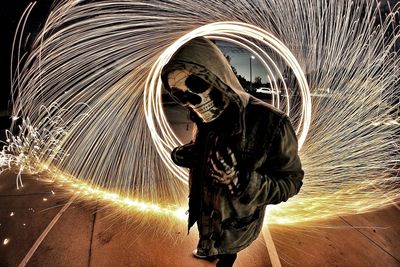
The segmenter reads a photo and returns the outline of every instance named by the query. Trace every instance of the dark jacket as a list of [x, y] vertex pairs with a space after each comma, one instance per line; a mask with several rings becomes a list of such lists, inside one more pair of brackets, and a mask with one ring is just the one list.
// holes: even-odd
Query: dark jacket
[[[297, 140], [296, 135], [288, 118], [285, 114], [271, 106], [243, 92], [238, 90], [236, 81], [227, 81], [212, 72], [212, 67], [191, 62], [185, 61], [185, 53], [189, 55], [190, 44], [184, 48], [185, 52], [179, 52], [173, 57], [174, 61], [166, 69], [163, 76], [173, 68], [183, 67], [194, 72], [223, 92], [230, 96], [231, 104], [214, 122], [204, 123], [192, 112], [192, 120], [197, 124], [197, 132], [193, 142], [177, 148], [172, 152], [172, 159], [179, 166], [190, 168], [189, 187], [189, 228], [197, 221], [200, 237], [198, 248], [208, 255], [226, 254], [235, 253], [250, 245], [252, 241], [256, 239], [262, 227], [265, 209], [266, 205], [279, 203], [298, 193], [301, 186], [304, 173], [298, 155]], [[218, 183], [209, 176], [210, 162], [210, 155], [214, 149], [224, 149], [225, 146], [231, 148], [237, 159], [239, 172], [239, 184], [238, 193], [234, 195], [230, 194], [226, 186]], [[199, 42], [210, 50], [215, 50], [214, 46], [201, 40]], [[232, 71], [224, 65], [225, 71]]]

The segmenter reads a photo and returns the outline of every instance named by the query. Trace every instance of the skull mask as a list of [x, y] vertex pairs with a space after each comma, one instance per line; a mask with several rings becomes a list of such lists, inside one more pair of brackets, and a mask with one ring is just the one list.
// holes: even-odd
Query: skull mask
[[168, 74], [168, 83], [170, 90], [169, 92], [175, 101], [182, 105], [191, 109], [206, 123], [215, 120], [225, 109], [229, 103], [229, 98], [219, 90], [199, 77], [185, 70], [174, 70]]

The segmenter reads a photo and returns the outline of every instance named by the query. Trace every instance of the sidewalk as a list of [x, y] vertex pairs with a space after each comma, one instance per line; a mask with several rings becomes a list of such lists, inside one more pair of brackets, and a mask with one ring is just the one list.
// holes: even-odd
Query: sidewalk
[[[0, 176], [0, 266], [18, 266], [31, 249], [31, 255], [26, 266], [169, 266], [173, 267], [194, 266], [215, 266], [215, 263], [194, 259], [191, 255], [191, 250], [196, 247], [197, 235], [195, 227], [191, 231], [190, 235], [186, 236], [186, 226], [184, 222], [176, 223], [167, 234], [163, 234], [163, 224], [143, 225], [139, 214], [115, 216], [112, 211], [95, 204], [73, 202], [60, 217], [41, 242], [37, 240], [70, 199], [57, 197], [66, 193], [63, 189], [54, 184], [36, 180], [35, 176], [24, 176], [24, 188], [16, 190], [14, 173], [6, 172]], [[335, 218], [328, 221], [299, 224], [295, 226], [275, 225], [269, 227], [281, 266], [400, 266], [400, 211], [394, 206], [369, 213]], [[257, 267], [272, 266], [262, 233], [259, 238], [247, 249], [239, 253], [235, 267], [244, 267], [253, 266]], [[37, 250], [32, 252], [31, 247], [39, 242]]]

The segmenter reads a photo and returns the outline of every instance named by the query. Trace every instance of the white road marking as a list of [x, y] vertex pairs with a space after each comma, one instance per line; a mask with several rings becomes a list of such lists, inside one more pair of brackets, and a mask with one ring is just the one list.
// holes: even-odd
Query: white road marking
[[56, 224], [59, 219], [69, 207], [73, 202], [76, 199], [77, 195], [73, 195], [70, 199], [58, 213], [42, 233], [33, 245], [29, 251], [21, 262], [18, 266], [19, 267], [24, 267], [28, 262], [39, 246], [50, 231], [55, 224]]
[[264, 238], [266, 243], [267, 249], [270, 259], [271, 263], [273, 267], [280, 267], [282, 266], [276, 249], [275, 245], [270, 232], [269, 229], [268, 224], [265, 224], [262, 230]]

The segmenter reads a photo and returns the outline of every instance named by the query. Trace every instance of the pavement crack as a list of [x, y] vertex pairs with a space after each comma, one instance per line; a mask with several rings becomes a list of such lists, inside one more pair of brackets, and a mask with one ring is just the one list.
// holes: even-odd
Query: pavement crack
[[92, 245], [94, 232], [96, 217], [98, 209], [98, 205], [96, 205], [94, 215], [93, 213], [93, 218], [91, 232], [89, 248], [88, 266], [89, 267], [91, 266], [92, 248]]
[[350, 223], [342, 217], [341, 216], [337, 216], [340, 218], [346, 223], [352, 227], [352, 228], [356, 230], [365, 237], [378, 247], [381, 249], [393, 258], [398, 262], [400, 263], [400, 260], [398, 259], [384, 248], [376, 242], [361, 231], [356, 227], [355, 227]]

